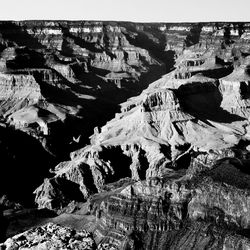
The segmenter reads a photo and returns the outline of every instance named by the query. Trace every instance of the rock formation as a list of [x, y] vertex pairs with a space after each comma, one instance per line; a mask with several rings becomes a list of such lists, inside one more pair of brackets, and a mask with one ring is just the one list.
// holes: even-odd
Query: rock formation
[[[1, 76], [0, 98], [1, 102], [1, 115], [6, 123], [34, 136], [41, 141], [49, 141], [46, 145], [48, 150], [57, 155], [54, 148], [59, 148], [61, 144], [48, 146], [53, 141], [48, 138], [50, 134], [57, 134], [51, 130], [55, 127], [61, 127], [67, 135], [63, 144], [64, 149], [72, 137], [82, 133], [82, 126], [86, 125], [86, 131], [82, 138], [84, 144], [92, 131], [93, 126], [100, 125], [114, 114], [118, 104], [145, 87], [149, 82], [144, 79], [149, 72], [153, 75], [154, 80], [164, 72], [164, 62], [150, 51], [133, 44], [131, 38], [130, 24], [116, 23], [111, 24], [100, 22], [52, 22], [28, 21], [24, 22], [0, 22], [1, 46], [1, 58], [0, 62]], [[101, 109], [109, 106], [110, 113], [104, 114]], [[85, 110], [89, 109], [93, 110], [91, 116]], [[33, 113], [33, 118], [28, 117], [27, 113]], [[113, 93], [117, 93], [114, 98], [109, 100]]]
[[[126, 103], [122, 104], [124, 110], [92, 136], [91, 145], [72, 153], [70, 161], [61, 163], [55, 168], [55, 181], [63, 178], [79, 185], [79, 189], [85, 198], [89, 196], [89, 190], [100, 190], [104, 184], [126, 177], [130, 177], [135, 180], [142, 180], [147, 178], [164, 176], [170, 169], [187, 168], [192, 167], [193, 162], [197, 161], [208, 167], [214, 164], [217, 160], [226, 156], [235, 156], [231, 149], [241, 141], [248, 139], [248, 119], [240, 113], [226, 111], [223, 104], [233, 100], [232, 96], [242, 100], [244, 106], [238, 101], [234, 101], [238, 109], [248, 111], [247, 100], [242, 98], [239, 90], [239, 98], [236, 91], [230, 91], [225, 85], [223, 78], [219, 81], [214, 78], [208, 78], [200, 73], [185, 79], [175, 78], [177, 72], [173, 71], [154, 83], [139, 96], [131, 99]], [[43, 194], [43, 186], [36, 190], [38, 204]], [[91, 182], [86, 182], [83, 178], [88, 178]], [[228, 106], [233, 107], [229, 102]]]
[[[241, 24], [210, 23], [204, 24], [142, 24], [107, 22], [34, 22], [11, 23], [11, 26], [23, 35], [15, 40], [6, 23], [2, 23], [1, 83], [0, 88], [3, 126], [21, 131], [40, 142], [50, 155], [56, 158], [61, 152], [69, 152], [73, 147], [64, 148], [65, 139], [71, 144], [78, 144], [70, 154], [70, 159], [61, 156], [63, 160], [52, 168], [34, 192], [38, 209], [51, 209], [61, 215], [52, 219], [64, 226], [72, 219], [71, 227], [76, 230], [80, 227], [92, 233], [98, 249], [224, 249], [250, 249], [249, 232], [249, 193], [250, 183], [248, 166], [250, 157], [249, 88], [249, 25], [245, 24], [244, 31]], [[20, 235], [7, 240], [4, 244], [35, 244], [39, 247], [56, 244], [71, 250], [70, 240], [45, 243], [35, 241], [32, 237], [42, 230], [42, 237], [46, 238], [51, 226], [55, 232], [72, 230], [49, 224], [24, 232], [25, 240], [19, 240]], [[110, 118], [119, 102], [122, 110], [104, 125], [105, 118]], [[28, 58], [37, 58], [35, 68], [30, 65]], [[86, 127], [93, 129], [94, 133], [86, 144], [86, 136], [91, 134]], [[114, 109], [108, 114], [102, 114], [108, 106]], [[152, 82], [149, 86], [146, 77], [150, 75]], [[96, 119], [100, 113], [103, 120], [99, 123]], [[160, 76], [164, 67], [167, 74]], [[64, 131], [66, 137], [60, 140]]]
[[203, 249], [226, 249], [230, 247], [237, 250], [240, 245], [247, 249], [250, 243], [243, 233], [248, 227], [248, 196], [247, 186], [249, 185], [248, 174], [247, 176], [237, 168], [237, 163], [233, 162], [229, 164], [226, 161], [203, 174], [193, 177], [187, 176], [186, 172], [182, 170], [176, 171], [170, 171], [169, 174], [161, 178], [151, 178], [146, 181], [142, 181], [127, 185], [93, 196], [90, 200], [90, 206], [91, 212], [95, 214], [98, 222], [98, 226], [95, 233], [100, 239], [107, 240], [111, 242], [115, 242], [119, 249], [126, 249], [130, 244], [130, 249], [190, 249], [194, 248]]
[[56, 249], [54, 248], [61, 249], [83, 249], [90, 250], [95, 249], [95, 244], [91, 234], [85, 231], [81, 231], [77, 232], [69, 228], [65, 227], [61, 227], [54, 224], [50, 223], [45, 225], [28, 231], [17, 235], [7, 240], [2, 244], [0, 246], [1, 247], [7, 250], [14, 249]]
[[[69, 152], [80, 148], [88, 142], [88, 137], [92, 134], [94, 127], [102, 125], [118, 111], [118, 104], [129, 97], [138, 93], [147, 86], [150, 82], [166, 72], [165, 62], [150, 50], [135, 44], [132, 37], [136, 34], [130, 30], [137, 24], [98, 22], [62, 22], [37, 21], [7, 22], [1, 21], [0, 26], [0, 122], [1, 126], [0, 137], [4, 153], [7, 148], [14, 149], [5, 157], [10, 169], [14, 169], [14, 172], [19, 173], [17, 161], [25, 168], [23, 173], [29, 172], [32, 165], [37, 161], [37, 175], [32, 177], [36, 183], [41, 178], [50, 176], [48, 170], [54, 167], [56, 162], [69, 159]], [[23, 151], [30, 152], [31, 157], [27, 159], [27, 163], [16, 156], [20, 153], [16, 149], [16, 142], [5, 138], [7, 134], [18, 133], [27, 142], [23, 147]], [[7, 191], [10, 187], [4, 186], [1, 190], [1, 195], [6, 192], [12, 196], [14, 192]], [[30, 201], [35, 186], [31, 185], [27, 195]], [[29, 175], [21, 173], [14, 177], [26, 180]], [[8, 179], [13, 178], [7, 169], [2, 176]], [[19, 185], [21, 194], [27, 193], [26, 189], [21, 191], [23, 185]], [[163, 36], [162, 32], [156, 28], [157, 34]], [[162, 42], [162, 51], [164, 55], [164, 47]], [[36, 147], [36, 154], [32, 152]]]
[[[45, 207], [59, 211], [61, 207], [67, 206], [67, 201], [53, 207], [53, 190], [58, 190], [58, 186], [47, 186], [47, 182], [56, 183], [65, 179], [77, 185], [83, 200], [89, 198], [89, 212], [96, 215], [97, 227], [94, 231], [100, 241], [114, 242], [121, 249], [182, 249], [229, 248], [238, 249], [238, 243], [247, 249], [249, 242], [243, 233], [248, 227], [248, 173], [246, 169], [248, 158], [249, 130], [248, 111], [248, 69], [249, 61], [247, 56], [238, 51], [240, 41], [236, 39], [235, 46], [225, 42], [225, 36], [219, 37], [217, 33], [213, 34], [215, 40], [204, 43], [202, 31], [197, 42], [192, 31], [184, 51], [178, 56], [174, 70], [152, 84], [138, 96], [131, 98], [121, 105], [122, 112], [100, 129], [96, 129], [90, 145], [71, 153], [71, 160], [58, 164], [54, 170], [54, 176], [36, 189], [36, 201], [40, 207]], [[112, 182], [118, 182], [122, 178], [126, 180], [122, 186], [112, 186]], [[197, 241], [203, 227], [207, 235]], [[187, 244], [183, 238], [190, 237]], [[240, 54], [236, 59], [232, 54]], [[101, 194], [91, 195], [97, 191]], [[221, 44], [226, 45], [221, 50]], [[208, 43], [212, 44], [208, 49]], [[62, 195], [63, 190], [59, 188]]]

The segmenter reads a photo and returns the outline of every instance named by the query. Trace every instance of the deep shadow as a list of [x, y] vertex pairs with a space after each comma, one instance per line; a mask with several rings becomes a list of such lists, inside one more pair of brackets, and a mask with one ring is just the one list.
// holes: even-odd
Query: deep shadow
[[233, 71], [233, 67], [231, 66], [227, 66], [223, 68], [221, 68], [208, 70], [202, 71], [197, 71], [191, 74], [191, 76], [195, 75], [200, 73], [206, 77], [217, 79], [222, 78], [232, 73]]
[[67, 57], [75, 57], [74, 53], [72, 52], [74, 52], [70, 45], [70, 42], [66, 39], [68, 38], [64, 36], [66, 35], [63, 35], [63, 39], [62, 46], [61, 54]]
[[193, 25], [190, 30], [190, 31], [185, 40], [184, 43], [186, 47], [189, 47], [198, 43], [199, 43], [201, 30], [202, 30], [202, 24], [200, 23], [196, 24], [193, 24]]
[[[134, 25], [130, 24], [128, 24], [125, 26], [129, 32], [132, 32], [137, 33], [137, 36], [131, 36], [127, 33], [123, 33], [130, 44], [147, 50], [149, 53], [151, 55], [158, 60], [164, 63], [166, 68], [165, 74], [166, 73], [168, 73], [173, 67], [175, 60], [174, 58], [175, 52], [170, 50], [171, 51], [165, 51], [166, 40], [166, 36], [159, 31], [155, 28], [149, 28], [148, 32], [142, 31], [137, 30]], [[155, 41], [149, 37], [153, 35], [155, 37]]]
[[[230, 30], [230, 26], [229, 25], [225, 25], [224, 28], [224, 41], [225, 45], [229, 45], [232, 41], [231, 40], [231, 35], [229, 34], [231, 34]], [[224, 46], [223, 43], [222, 46]]]
[[62, 204], [62, 199], [65, 199], [65, 202], [73, 200], [78, 201], [84, 201], [84, 197], [81, 191], [80, 192], [79, 184], [76, 183], [71, 181], [64, 178], [58, 178], [50, 180], [54, 182], [56, 182], [52, 185], [58, 186], [58, 191], [59, 189], [62, 193], [63, 194], [61, 198], [59, 193], [52, 202], [52, 206], [55, 207], [60, 207], [61, 202]]
[[[188, 85], [184, 85], [180, 86], [176, 92], [176, 96], [177, 95], [182, 107], [185, 112], [189, 113], [198, 119], [204, 121], [209, 120], [222, 123], [230, 123], [236, 121], [242, 121], [246, 119], [236, 114], [232, 114], [225, 110], [221, 108], [221, 103], [223, 98], [221, 93], [216, 85], [210, 85], [209, 89], [202, 86], [202, 83], [192, 83], [198, 85], [199, 88], [204, 88], [203, 91], [196, 92], [192, 93], [188, 93], [190, 87]], [[200, 98], [194, 99], [195, 96], [199, 97]], [[193, 98], [190, 97], [194, 96]]]
[[236, 233], [249, 239], [250, 239], [250, 228], [246, 228], [248, 229], [241, 229], [236, 231]]
[[8, 221], [6, 217], [4, 217], [3, 212], [3, 208], [0, 204], [0, 243], [4, 242], [6, 238], [6, 234], [8, 225]]
[[107, 162], [108, 161], [110, 161], [111, 165], [112, 166], [114, 170], [114, 174], [112, 175], [107, 176], [107, 180], [106, 183], [108, 183], [116, 181], [122, 178], [129, 177], [131, 177], [131, 172], [129, 167], [131, 163], [131, 159], [128, 156], [124, 155], [120, 147], [119, 146], [117, 147], [103, 148], [103, 149], [100, 153], [99, 158]]
[[250, 188], [250, 172], [248, 168], [249, 166], [250, 160], [242, 160], [238, 158], [226, 157], [224, 159], [218, 160], [212, 170], [205, 172], [205, 175], [207, 175], [217, 182], [224, 183], [233, 186], [231, 187], [247, 190]]
[[14, 42], [19, 46], [26, 46], [32, 49], [40, 49], [45, 48], [34, 36], [33, 38], [30, 34], [29, 35], [25, 29], [25, 26], [22, 27], [18, 25], [13, 22], [7, 21], [1, 21], [0, 24], [0, 32], [3, 38]]
[[81, 167], [84, 169], [84, 181], [83, 181], [85, 185], [88, 189], [90, 192], [94, 193], [98, 193], [98, 191], [94, 183], [95, 183], [94, 180], [92, 172], [89, 166], [89, 165], [83, 163]]
[[138, 170], [138, 172], [140, 180], [145, 180], [146, 178], [146, 172], [149, 167], [149, 163], [147, 158], [146, 156], [146, 152], [142, 149], [140, 149], [139, 157], [140, 167]]
[[44, 57], [39, 53], [26, 47], [22, 48], [17, 48], [15, 49], [16, 57], [12, 60], [7, 60], [6, 65], [8, 69], [13, 70], [18, 69], [18, 70], [22, 69], [33, 68], [44, 68], [45, 62]]
[[96, 43], [94, 43], [88, 42], [81, 38], [77, 36], [75, 36], [69, 31], [68, 27], [66, 27], [62, 25], [59, 26], [61, 27], [63, 34], [64, 38], [68, 38], [66, 37], [73, 39], [74, 43], [82, 48], [87, 48], [85, 49], [92, 51], [90, 52], [101, 53], [104, 51], [101, 49], [96, 47]]
[[[185, 153], [187, 154], [182, 155], [180, 158], [175, 161], [174, 166], [175, 164], [175, 169], [178, 170], [183, 169], [187, 169], [191, 166], [190, 165], [192, 158], [190, 153]], [[181, 151], [183, 152], [187, 151], [190, 147], [190, 144], [186, 143], [187, 144], [177, 146], [176, 148]]]
[[0, 127], [0, 150], [2, 159], [1, 162], [0, 189], [0, 195], [7, 194], [10, 198], [10, 200], [14, 200], [26, 206], [33, 205], [33, 191], [37, 188], [37, 184], [42, 182], [44, 178], [48, 175], [48, 170], [54, 166], [57, 162], [55, 158], [46, 151], [44, 149], [38, 141], [32, 137], [22, 132], [9, 128], [4, 128]]

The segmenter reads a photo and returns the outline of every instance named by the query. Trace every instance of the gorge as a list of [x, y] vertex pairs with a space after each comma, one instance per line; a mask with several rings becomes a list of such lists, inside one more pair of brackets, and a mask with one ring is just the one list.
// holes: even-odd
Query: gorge
[[8, 22], [0, 21], [0, 151], [2, 157], [0, 183], [0, 226], [0, 249], [122, 249], [127, 250], [174, 249], [250, 249], [250, 173], [249, 169], [250, 159], [250, 23], [144, 23], [92, 21], [32, 21]]

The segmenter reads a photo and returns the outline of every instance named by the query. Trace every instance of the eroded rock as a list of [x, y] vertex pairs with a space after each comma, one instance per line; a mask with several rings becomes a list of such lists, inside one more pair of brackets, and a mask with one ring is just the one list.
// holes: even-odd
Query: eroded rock
[[16, 249], [48, 249], [84, 249], [89, 250], [96, 249], [95, 243], [91, 234], [84, 230], [80, 231], [76, 231], [71, 229], [72, 228], [64, 227], [51, 223], [46, 224], [46, 225], [31, 229], [23, 233], [16, 235], [13, 237], [8, 239], [2, 244], [0, 246], [1, 247], [7, 250]]

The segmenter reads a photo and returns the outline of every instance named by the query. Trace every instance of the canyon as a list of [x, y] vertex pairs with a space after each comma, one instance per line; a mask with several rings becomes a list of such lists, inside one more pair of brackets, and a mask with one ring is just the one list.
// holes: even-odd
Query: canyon
[[250, 159], [250, 86], [250, 23], [143, 23], [87, 21], [33, 21], [5, 22], [1, 21], [0, 27], [0, 151], [4, 162], [0, 179], [0, 201], [1, 249], [146, 249], [250, 249], [250, 175], [249, 167]]

